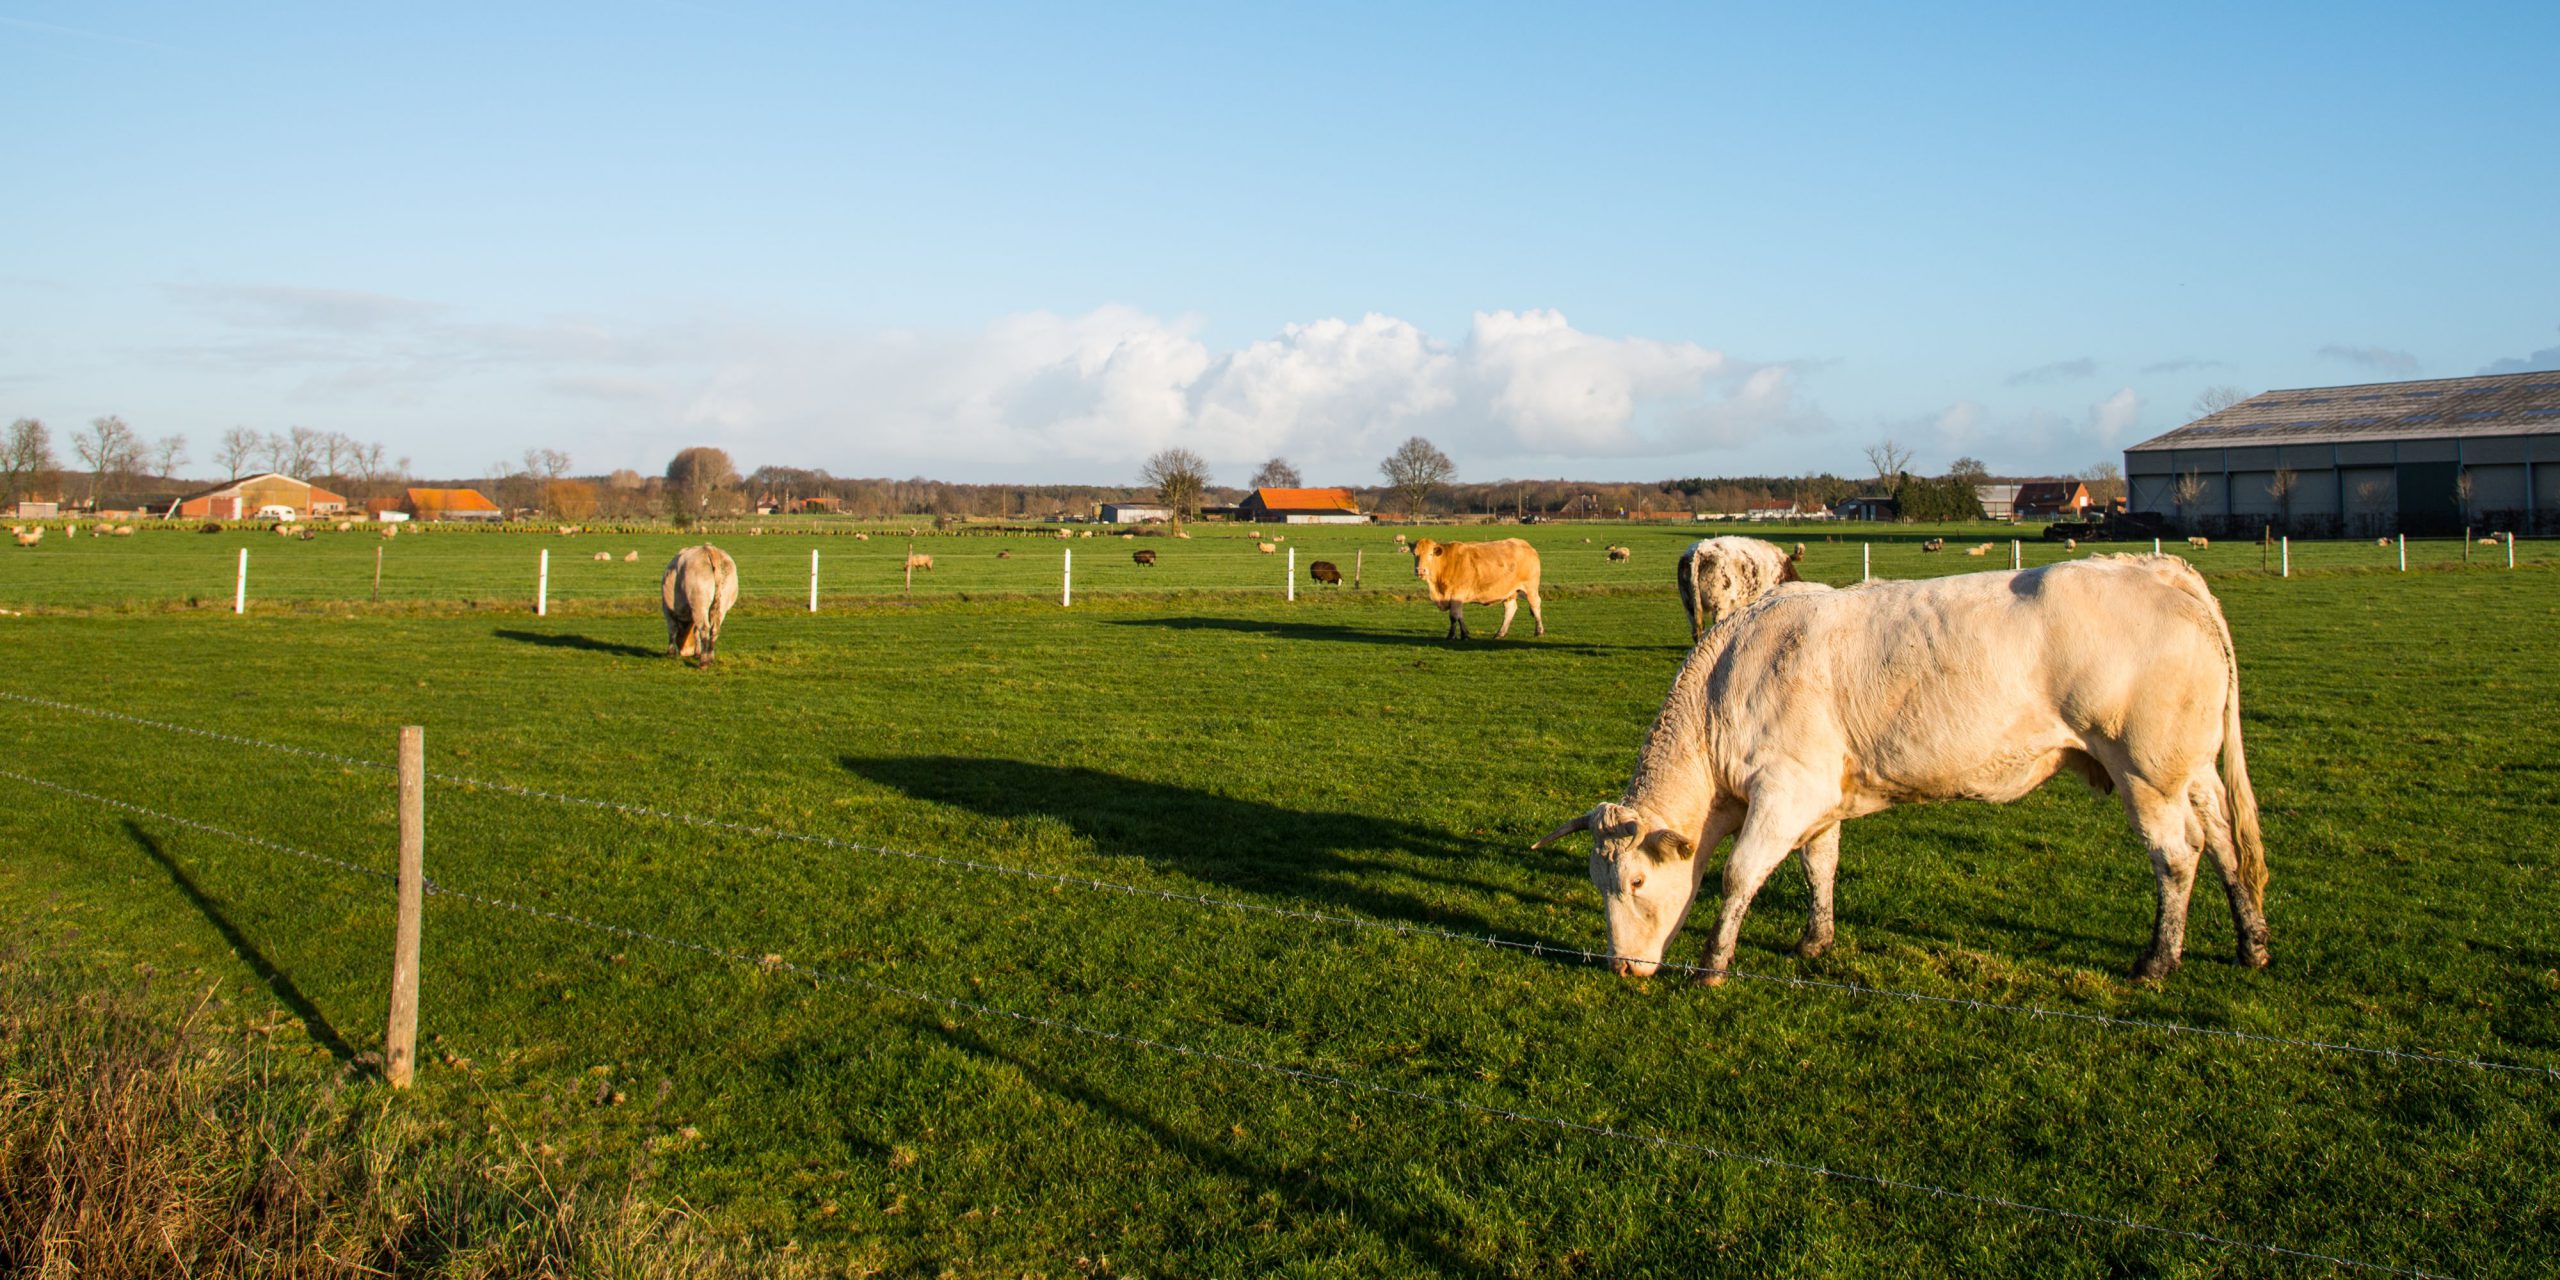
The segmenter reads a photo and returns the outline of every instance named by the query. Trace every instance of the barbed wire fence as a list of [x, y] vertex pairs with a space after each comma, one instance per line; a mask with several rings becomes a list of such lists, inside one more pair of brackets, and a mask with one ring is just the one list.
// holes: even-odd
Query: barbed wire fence
[[[1038, 1014], [792, 961], [778, 952], [755, 953], [462, 888], [420, 874], [415, 888], [425, 896], [652, 945], [825, 985], [889, 997], [985, 1020], [1017, 1024], [1148, 1052], [1192, 1059], [1345, 1093], [1378, 1097], [1525, 1126], [2008, 1212], [2080, 1227], [2120, 1231], [2382, 1275], [2438, 1278], [2420, 1269], [1863, 1172], [1651, 1132], [1484, 1103]], [[428, 770], [425, 777], [446, 785], [717, 831], [744, 839], [810, 845], [1094, 891], [1261, 915], [1302, 923], [1489, 947], [1582, 964], [1608, 964], [1620, 958], [1604, 953], [1421, 925], [1168, 890], [823, 836]], [[1736, 970], [1727, 975], [1807, 989], [2132, 1031], [2191, 1035], [2287, 1048], [2560, 1079], [2560, 1069], [2442, 1052], [2375, 1047]], [[400, 874], [2, 767], [0, 777], [27, 787], [299, 860], [314, 866], [399, 886]], [[0, 690], [1, 700], [369, 770], [394, 771], [396, 765], [344, 753], [275, 742]], [[1661, 968], [1695, 976], [1716, 971], [1666, 962]], [[400, 1038], [395, 996], [393, 1040]]]

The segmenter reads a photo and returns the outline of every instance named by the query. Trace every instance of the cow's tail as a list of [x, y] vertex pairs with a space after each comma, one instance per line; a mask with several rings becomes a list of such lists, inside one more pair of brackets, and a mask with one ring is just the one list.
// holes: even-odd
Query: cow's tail
[[2221, 766], [2230, 808], [2231, 824], [2239, 868], [2252, 905], [2263, 911], [2263, 896], [2268, 877], [2257, 805], [2245, 758], [2236, 649], [2217, 603], [2213, 612], [2226, 660], [2225, 736], [2223, 740]]

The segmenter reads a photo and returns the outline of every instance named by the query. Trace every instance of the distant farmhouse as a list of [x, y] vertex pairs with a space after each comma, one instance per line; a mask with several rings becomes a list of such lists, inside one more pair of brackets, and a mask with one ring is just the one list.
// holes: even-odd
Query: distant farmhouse
[[1351, 492], [1340, 488], [1258, 488], [1237, 506], [1236, 519], [1252, 522], [1305, 524], [1370, 523], [1370, 517], [1360, 512]]
[[163, 514], [168, 518], [226, 520], [248, 520], [270, 507], [292, 511], [294, 519], [307, 519], [340, 513], [349, 505], [345, 497], [281, 473], [270, 472], [239, 479], [173, 500]]
[[2021, 519], [2079, 519], [2093, 503], [2084, 482], [2075, 480], [2030, 481], [2016, 486], [2013, 505], [2014, 515]]
[[411, 487], [406, 490], [396, 510], [412, 519], [425, 522], [456, 521], [501, 521], [504, 517], [503, 511], [474, 488], [427, 488]]
[[1898, 506], [1891, 497], [1867, 495], [1850, 498], [1834, 504], [1832, 509], [1837, 518], [1849, 521], [1868, 521], [1875, 522], [1892, 521], [1898, 518]]
[[2130, 510], [2157, 514], [2177, 526], [2210, 533], [2255, 534], [2263, 525], [2310, 535], [2445, 534], [2469, 526], [2529, 533], [2560, 527], [2560, 371], [2269, 391], [2126, 449], [2125, 466]]

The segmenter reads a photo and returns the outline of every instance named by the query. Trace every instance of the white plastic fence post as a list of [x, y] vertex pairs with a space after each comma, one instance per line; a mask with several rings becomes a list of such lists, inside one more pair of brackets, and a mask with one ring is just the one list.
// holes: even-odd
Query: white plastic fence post
[[1871, 581], [1871, 544], [1862, 543], [1862, 582]]
[[2506, 567], [2512, 569], [2515, 565], [2515, 534], [2511, 531], [2505, 535], [2506, 548]]
[[2162, 546], [2161, 539], [2155, 537], [2154, 544], [2154, 555], [2157, 556], [2162, 553]]
[[539, 561], [536, 608], [537, 616], [547, 616], [548, 549], [540, 551]]
[[2404, 532], [2397, 537], [2398, 557], [2398, 565], [2399, 571], [2405, 572], [2407, 567], [2406, 560], [2406, 537]]
[[2012, 539], [2012, 550], [2013, 570], [2022, 569], [2022, 544], [2020, 540]]
[[1071, 607], [1072, 599], [1072, 548], [1064, 548], [1063, 553], [1061, 603], [1062, 607]]
[[818, 612], [819, 575], [820, 553], [814, 547], [811, 552], [808, 610], [813, 613]]
[[248, 548], [242, 547], [239, 553], [235, 590], [234, 613], [239, 614], [245, 612], [245, 592], [246, 570], [248, 559]]
[[2282, 538], [2280, 545], [2281, 549], [2280, 576], [2289, 578], [2289, 535]]
[[1293, 546], [1288, 549], [1286, 576], [1286, 600], [1294, 602], [1295, 597], [1295, 554], [1296, 548]]

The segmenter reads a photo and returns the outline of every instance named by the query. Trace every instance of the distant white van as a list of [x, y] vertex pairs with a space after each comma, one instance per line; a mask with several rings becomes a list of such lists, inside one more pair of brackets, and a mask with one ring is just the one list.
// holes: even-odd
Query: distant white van
[[297, 510], [291, 506], [279, 504], [271, 504], [260, 507], [256, 512], [253, 519], [291, 522], [299, 519]]

